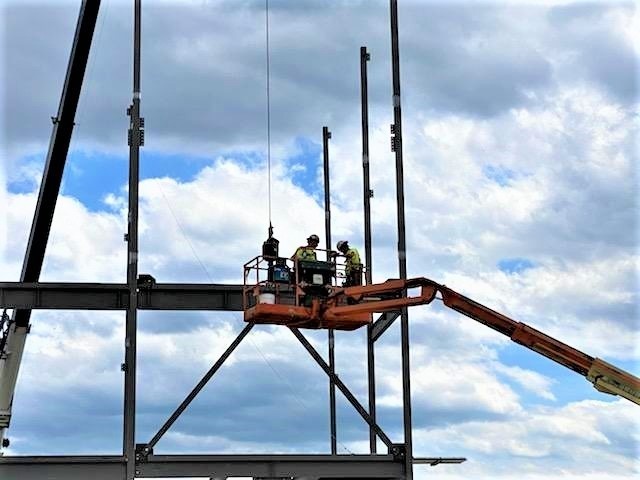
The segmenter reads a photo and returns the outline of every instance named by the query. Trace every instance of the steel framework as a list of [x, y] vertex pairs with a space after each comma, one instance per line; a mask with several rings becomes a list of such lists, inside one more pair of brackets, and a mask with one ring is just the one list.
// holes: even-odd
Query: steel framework
[[[408, 323], [406, 310], [384, 314], [367, 329], [369, 401], [367, 410], [335, 373], [333, 331], [329, 332], [329, 361], [328, 365], [298, 329], [290, 328], [293, 334], [328, 376], [330, 397], [331, 455], [154, 455], [153, 448], [251, 330], [254, 325], [248, 324], [148, 442], [136, 443], [135, 424], [136, 402], [136, 339], [138, 310], [199, 310], [242, 311], [242, 285], [158, 284], [150, 276], [138, 276], [138, 180], [139, 149], [144, 143], [144, 119], [140, 116], [141, 0], [134, 0], [134, 42], [133, 98], [127, 113], [130, 118], [129, 135], [130, 158], [128, 231], [125, 237], [128, 247], [127, 284], [69, 283], [42, 283], [38, 282], [74, 123], [74, 119], [99, 8], [100, 0], [82, 0], [58, 115], [54, 120], [49, 152], [25, 257], [21, 281], [0, 283], [0, 308], [13, 309], [14, 313], [2, 345], [12, 347], [1, 350], [4, 369], [1, 386], [10, 404], [1, 414], [0, 434], [9, 426], [10, 409], [20, 358], [28, 330], [31, 309], [121, 310], [126, 312], [125, 358], [122, 368], [124, 375], [124, 419], [122, 456], [0, 456], [0, 478], [10, 480], [53, 479], [82, 479], [107, 480], [164, 477], [201, 477], [223, 478], [234, 476], [273, 478], [412, 479], [414, 463], [437, 465], [443, 463], [462, 463], [465, 458], [414, 458], [412, 453]], [[401, 317], [404, 439], [394, 443], [376, 422], [375, 405], [374, 343], [398, 317]], [[397, 8], [397, 0], [390, 0], [393, 73], [393, 95], [394, 119], [392, 145], [396, 154], [399, 249], [398, 253], [400, 276], [406, 278], [406, 256], [404, 250], [404, 215]], [[370, 427], [370, 455], [337, 455], [336, 443], [335, 388], [341, 392]], [[365, 246], [368, 265], [367, 282], [371, 284], [371, 242], [369, 170], [366, 63], [370, 57], [363, 46], [360, 53], [361, 67], [365, 227]], [[327, 247], [331, 244], [330, 226], [328, 128], [324, 127], [323, 134], [325, 177], [325, 199]], [[378, 439], [386, 445], [388, 453], [376, 454]], [[9, 365], [15, 365], [15, 375], [8, 379], [6, 372]]]

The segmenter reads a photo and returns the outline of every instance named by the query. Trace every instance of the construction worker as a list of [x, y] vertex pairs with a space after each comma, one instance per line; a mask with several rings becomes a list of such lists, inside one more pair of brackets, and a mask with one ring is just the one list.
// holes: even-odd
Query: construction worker
[[316, 234], [311, 234], [307, 239], [307, 245], [299, 247], [291, 258], [291, 260], [296, 261], [316, 261], [317, 259], [315, 250], [319, 244], [319, 238]]
[[347, 240], [342, 240], [337, 243], [336, 248], [340, 252], [345, 256], [345, 272], [346, 278], [343, 286], [347, 287], [350, 286], [357, 286], [362, 285], [362, 271], [363, 269], [358, 250], [349, 246]]

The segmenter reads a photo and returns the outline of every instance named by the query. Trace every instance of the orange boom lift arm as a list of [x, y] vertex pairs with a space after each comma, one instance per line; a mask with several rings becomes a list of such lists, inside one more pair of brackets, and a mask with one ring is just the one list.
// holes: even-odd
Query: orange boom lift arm
[[[277, 324], [303, 328], [329, 328], [352, 330], [371, 323], [373, 313], [399, 310], [406, 307], [429, 304], [440, 294], [444, 305], [501, 333], [516, 342], [582, 375], [601, 392], [621, 396], [640, 405], [640, 379], [600, 359], [592, 357], [521, 322], [516, 321], [429, 279], [420, 277], [404, 280], [388, 280], [384, 283], [343, 288], [332, 287], [326, 296], [314, 296], [303, 306], [299, 302], [267, 304], [259, 303], [245, 309], [245, 320], [250, 322]], [[415, 295], [409, 294], [417, 288], [420, 292]]]
[[[329, 321], [353, 314], [368, 312], [380, 312], [399, 309], [404, 307], [429, 303], [435, 299], [438, 291], [441, 295], [444, 305], [501, 333], [516, 342], [580, 374], [593, 384], [596, 389], [602, 392], [621, 396], [640, 405], [640, 379], [600, 359], [592, 357], [537, 330], [521, 322], [516, 321], [446, 287], [426, 278], [415, 278], [407, 280], [389, 280], [381, 284], [358, 287], [350, 287], [336, 293], [328, 299], [325, 317]], [[420, 286], [420, 294], [416, 296], [366, 301], [376, 294], [385, 294], [402, 292]], [[338, 306], [341, 295], [359, 303], [352, 305]]]

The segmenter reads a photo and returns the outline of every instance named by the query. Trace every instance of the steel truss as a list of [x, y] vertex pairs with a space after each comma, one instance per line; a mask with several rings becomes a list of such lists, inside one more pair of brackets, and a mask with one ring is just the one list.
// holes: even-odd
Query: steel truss
[[[368, 357], [369, 411], [362, 405], [335, 373], [333, 361], [333, 334], [329, 334], [329, 365], [298, 329], [290, 328], [293, 334], [328, 376], [330, 386], [332, 455], [154, 455], [154, 447], [252, 329], [248, 323], [220, 357], [147, 443], [135, 444], [136, 338], [137, 310], [242, 311], [242, 285], [159, 284], [149, 275], [138, 275], [138, 173], [139, 149], [144, 143], [144, 120], [140, 115], [140, 75], [141, 9], [140, 0], [134, 0], [134, 67], [132, 103], [127, 112], [130, 118], [129, 134], [130, 158], [128, 231], [125, 236], [128, 251], [127, 284], [74, 283], [40, 283], [39, 277], [73, 128], [75, 115], [99, 7], [100, 0], [82, 0], [58, 115], [54, 120], [54, 127], [20, 282], [0, 282], [0, 308], [13, 309], [14, 315], [2, 337], [0, 356], [5, 368], [1, 394], [12, 400], [15, 378], [7, 380], [6, 367], [13, 362], [16, 377], [32, 309], [120, 310], [126, 312], [123, 450], [120, 456], [0, 456], [0, 477], [4, 480], [60, 479], [71, 480], [131, 480], [135, 478], [180, 477], [201, 477], [222, 478], [240, 476], [259, 478], [352, 479], [412, 479], [414, 463], [433, 465], [464, 462], [465, 458], [414, 458], [412, 454], [408, 351], [408, 329], [405, 311], [384, 314], [367, 329]], [[375, 377], [373, 369], [373, 345], [399, 316], [402, 316], [404, 442], [394, 443], [375, 421]], [[336, 387], [370, 427], [370, 455], [336, 455], [335, 394]], [[394, 75], [394, 149], [396, 153], [400, 240], [399, 265], [401, 276], [406, 277], [406, 259], [404, 255], [404, 222], [397, 16], [397, 0], [390, 0]], [[369, 56], [364, 46], [361, 52], [363, 126], [363, 161], [365, 184], [365, 246], [368, 265], [367, 282], [371, 283], [371, 254], [369, 198], [373, 195], [368, 182], [368, 121], [366, 117], [366, 66]], [[328, 127], [323, 133], [325, 151], [325, 214], [330, 219], [328, 173]], [[0, 414], [0, 438], [9, 422], [10, 408]], [[379, 438], [386, 446], [387, 454], [376, 454], [376, 443]], [[330, 225], [327, 220], [327, 242], [331, 244]]]
[[[135, 445], [135, 476], [142, 478], [194, 476], [209, 476], [215, 478], [225, 478], [229, 476], [278, 477], [302, 477], [310, 479], [341, 478], [398, 479], [405, 478], [405, 452], [403, 444], [394, 444], [298, 329], [290, 330], [388, 448], [389, 454], [381, 455], [153, 455], [153, 448], [224, 363], [254, 326], [248, 323], [244, 328], [148, 443]], [[6, 283], [0, 283], [0, 308], [57, 309], [125, 310], [128, 291], [125, 284], [44, 283]], [[48, 478], [85, 479], [89, 474], [94, 480], [126, 478], [127, 456], [50, 456], [0, 457], [0, 478], [11, 480], [24, 480]], [[138, 289], [139, 309], [168, 310], [194, 310], [241, 311], [242, 285], [155, 284], [150, 287]], [[433, 465], [464, 462], [465, 458], [414, 458], [412, 462]], [[381, 331], [392, 317], [382, 315], [373, 325], [373, 331]]]

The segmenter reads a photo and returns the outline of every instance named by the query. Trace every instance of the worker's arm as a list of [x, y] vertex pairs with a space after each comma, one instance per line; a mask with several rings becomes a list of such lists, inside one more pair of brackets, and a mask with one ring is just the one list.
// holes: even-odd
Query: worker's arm
[[346, 256], [351, 265], [356, 266], [361, 266], [361, 262], [359, 252], [355, 249], [350, 249], [346, 254]]
[[304, 247], [300, 246], [302, 247], [298, 247], [294, 253], [289, 259], [295, 262], [300, 256], [300, 253]]

